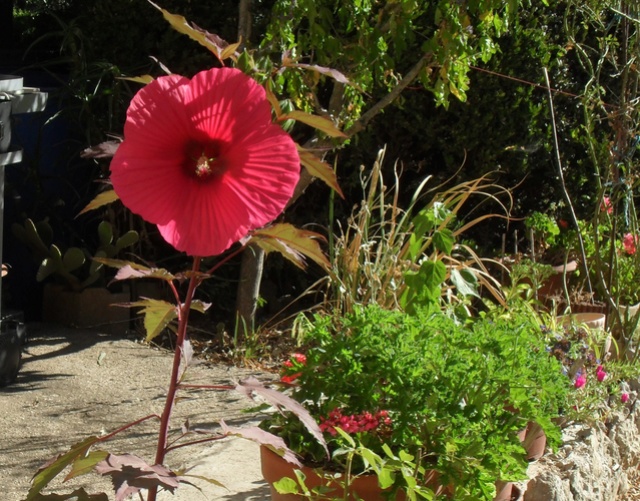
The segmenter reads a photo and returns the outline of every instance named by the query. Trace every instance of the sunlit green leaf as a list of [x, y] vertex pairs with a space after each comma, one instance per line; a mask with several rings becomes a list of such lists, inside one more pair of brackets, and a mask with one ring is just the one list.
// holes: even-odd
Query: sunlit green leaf
[[266, 252], [277, 251], [300, 268], [304, 269], [306, 265], [304, 258], [306, 256], [314, 261], [326, 270], [330, 270], [330, 264], [327, 257], [320, 247], [319, 241], [325, 240], [323, 236], [317, 233], [306, 230], [302, 230], [290, 224], [282, 223], [257, 230], [252, 233], [250, 242], [258, 245]]
[[326, 183], [331, 188], [337, 192], [344, 199], [344, 195], [339, 185], [335, 171], [330, 165], [320, 159], [312, 153], [299, 147], [299, 154], [301, 163], [306, 167], [310, 174]]
[[75, 477], [90, 473], [94, 470], [94, 466], [99, 462], [105, 459], [109, 454], [108, 452], [99, 450], [97, 451], [93, 451], [81, 458], [73, 462], [71, 470], [65, 478], [65, 482]]
[[83, 214], [87, 212], [109, 204], [119, 199], [118, 195], [117, 195], [113, 189], [99, 193], [87, 206], [86, 206], [77, 214], [79, 215]]
[[144, 324], [146, 332], [146, 341], [149, 342], [158, 335], [167, 327], [170, 322], [177, 318], [178, 312], [177, 307], [171, 303], [162, 300], [150, 299], [145, 299], [128, 304], [133, 307], [141, 307], [144, 318]]
[[326, 118], [301, 111], [295, 110], [284, 114], [277, 118], [280, 121], [291, 119], [302, 122], [323, 132], [331, 137], [336, 137], [347, 138], [346, 134], [339, 130], [332, 121]]
[[154, 77], [150, 76], [152, 75], [144, 74], [146, 75], [142, 75], [135, 77], [121, 77], [118, 79], [130, 81], [137, 83], [148, 84], [154, 81]]
[[68, 452], [60, 455], [39, 469], [32, 479], [32, 484], [27, 495], [26, 501], [34, 501], [39, 493], [44, 488], [64, 469], [78, 458], [83, 457], [92, 446], [100, 440], [96, 436], [87, 438], [83, 441], [72, 446]]
[[456, 288], [459, 294], [463, 296], [469, 296], [480, 297], [477, 289], [478, 287], [478, 280], [472, 271], [465, 268], [461, 270], [454, 268], [450, 272], [451, 281]]

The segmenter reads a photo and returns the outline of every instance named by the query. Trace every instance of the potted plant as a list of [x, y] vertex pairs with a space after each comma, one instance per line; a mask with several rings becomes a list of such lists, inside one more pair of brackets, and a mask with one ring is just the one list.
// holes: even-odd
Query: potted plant
[[138, 232], [129, 231], [118, 237], [114, 233], [112, 225], [106, 221], [100, 222], [97, 229], [97, 242], [95, 250], [71, 246], [65, 249], [54, 242], [53, 230], [46, 220], [35, 223], [30, 219], [26, 219], [23, 225], [14, 224], [12, 228], [13, 235], [30, 249], [39, 266], [36, 277], [38, 281], [50, 280], [44, 287], [43, 306], [43, 320], [77, 327], [100, 326], [118, 329], [129, 322], [129, 309], [109, 307], [114, 304], [127, 302], [131, 299], [128, 290], [123, 289], [112, 291], [107, 288], [108, 278], [105, 274], [105, 266], [94, 258], [114, 258], [125, 249], [130, 247], [138, 242]]
[[[525, 451], [516, 434], [532, 422], [539, 424], [554, 445], [560, 441], [559, 429], [551, 421], [559, 412], [569, 383], [556, 360], [548, 355], [538, 326], [524, 314], [509, 318], [485, 318], [465, 326], [435, 309], [419, 309], [411, 315], [370, 305], [340, 316], [316, 315], [303, 330], [304, 355], [295, 355], [285, 363], [281, 381], [292, 386], [292, 397], [302, 403], [318, 421], [329, 446], [330, 454], [311, 436], [294, 416], [287, 413], [272, 413], [260, 427], [283, 438], [289, 448], [302, 457], [306, 465], [331, 471], [348, 472], [352, 477], [373, 469], [377, 473], [380, 484], [402, 495], [421, 486], [461, 500], [494, 499], [496, 480], [510, 481], [526, 478]], [[390, 472], [383, 467], [373, 468], [379, 457], [382, 465], [396, 464], [396, 473], [406, 471], [398, 462], [402, 457], [417, 466], [408, 474], [391, 475], [393, 482], [383, 482], [380, 472]], [[345, 438], [345, 433], [366, 452], [346, 463], [344, 451], [352, 447]], [[271, 487], [274, 494], [280, 489], [291, 491], [291, 481]]]

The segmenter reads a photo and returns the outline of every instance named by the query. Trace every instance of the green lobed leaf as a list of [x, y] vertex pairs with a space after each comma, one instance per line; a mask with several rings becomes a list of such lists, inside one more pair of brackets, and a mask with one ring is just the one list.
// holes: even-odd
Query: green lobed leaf
[[116, 240], [115, 249], [116, 254], [125, 248], [129, 247], [135, 244], [139, 241], [139, 236], [138, 232], [134, 230], [130, 230]]
[[305, 150], [298, 146], [298, 150], [301, 163], [309, 172], [313, 176], [321, 180], [340, 195], [344, 200], [344, 195], [339, 185], [335, 171], [330, 165], [320, 159], [308, 150]]
[[65, 482], [75, 477], [87, 474], [92, 472], [96, 464], [106, 459], [109, 453], [105, 451], [99, 450], [97, 451], [93, 451], [81, 458], [80, 458], [73, 462], [71, 470], [65, 478]]
[[432, 239], [434, 246], [440, 251], [448, 255], [450, 255], [452, 251], [455, 240], [453, 234], [451, 230], [447, 228], [442, 229], [434, 232]]
[[297, 482], [293, 478], [285, 477], [273, 483], [274, 488], [276, 489], [279, 494], [299, 494], [300, 490]]
[[119, 199], [118, 195], [116, 194], [115, 190], [111, 189], [100, 193], [86, 206], [78, 213], [78, 216], [85, 213], [111, 203]]
[[35, 500], [43, 488], [45, 488], [60, 472], [79, 458], [84, 457], [90, 448], [99, 441], [98, 437], [92, 436], [79, 443], [73, 445], [67, 453], [59, 455], [51, 461], [41, 467], [34, 476], [31, 482], [32, 484], [25, 501], [31, 501]]
[[104, 246], [112, 244], [113, 238], [113, 229], [111, 224], [107, 221], [102, 220], [98, 227], [98, 232], [100, 244]]
[[42, 262], [36, 274], [36, 280], [39, 282], [44, 281], [48, 277], [60, 269], [60, 263], [50, 258], [45, 258]]
[[86, 262], [86, 257], [83, 251], [79, 248], [75, 247], [70, 247], [64, 254], [62, 258], [62, 262], [63, 268], [70, 272], [78, 269]]
[[301, 269], [305, 269], [305, 256], [311, 259], [326, 270], [330, 270], [330, 264], [318, 241], [325, 240], [323, 236], [317, 233], [306, 230], [302, 230], [290, 224], [285, 223], [281, 223], [254, 231], [251, 236], [250, 242], [258, 245], [266, 252], [277, 251]]
[[178, 311], [176, 306], [166, 301], [153, 299], [146, 299], [128, 304], [132, 307], [141, 307], [144, 318], [144, 324], [147, 335], [146, 339], [147, 343], [161, 333], [163, 329], [167, 327], [172, 321], [178, 317]]
[[328, 136], [338, 138], [345, 138], [348, 136], [338, 129], [332, 121], [326, 118], [301, 111], [295, 110], [284, 114], [277, 118], [280, 122], [292, 119], [304, 123], [327, 134]]

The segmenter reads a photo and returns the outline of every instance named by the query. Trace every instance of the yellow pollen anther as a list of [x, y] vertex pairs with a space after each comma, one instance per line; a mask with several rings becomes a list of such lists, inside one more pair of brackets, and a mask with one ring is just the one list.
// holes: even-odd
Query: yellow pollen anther
[[196, 175], [199, 177], [204, 177], [212, 174], [212, 169], [210, 163], [214, 161], [214, 158], [208, 159], [203, 153], [198, 159], [196, 163]]

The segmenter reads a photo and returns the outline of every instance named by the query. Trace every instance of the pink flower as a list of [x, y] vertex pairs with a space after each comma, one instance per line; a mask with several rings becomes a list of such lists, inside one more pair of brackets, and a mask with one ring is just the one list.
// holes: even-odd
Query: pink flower
[[624, 403], [628, 402], [629, 398], [629, 394], [625, 392], [621, 394], [621, 402]]
[[600, 208], [602, 211], [606, 210], [607, 214], [612, 214], [613, 208], [609, 197], [605, 196], [604, 198], [603, 196], [603, 201]]
[[625, 251], [628, 255], [633, 255], [636, 253], [637, 249], [636, 245], [638, 241], [638, 235], [634, 235], [630, 233], [624, 235], [622, 243], [623, 243], [623, 247]]
[[111, 162], [111, 180], [115, 190], [125, 206], [148, 221], [157, 225], [163, 238], [177, 249], [194, 256], [207, 256], [220, 254], [251, 231], [266, 224], [278, 216], [290, 198], [299, 177], [300, 163], [295, 143], [280, 127], [271, 122], [271, 109], [263, 89], [252, 79], [236, 69], [218, 68], [198, 73], [190, 80], [178, 75], [163, 76], [148, 84], [134, 96], [127, 113], [123, 141]]
[[574, 383], [574, 387], [578, 389], [586, 385], [586, 374], [579, 374], [576, 378]]
[[603, 370], [602, 370], [601, 366], [599, 366], [599, 370], [597, 371], [596, 376], [599, 382], [603, 382], [607, 375], [607, 373]]

